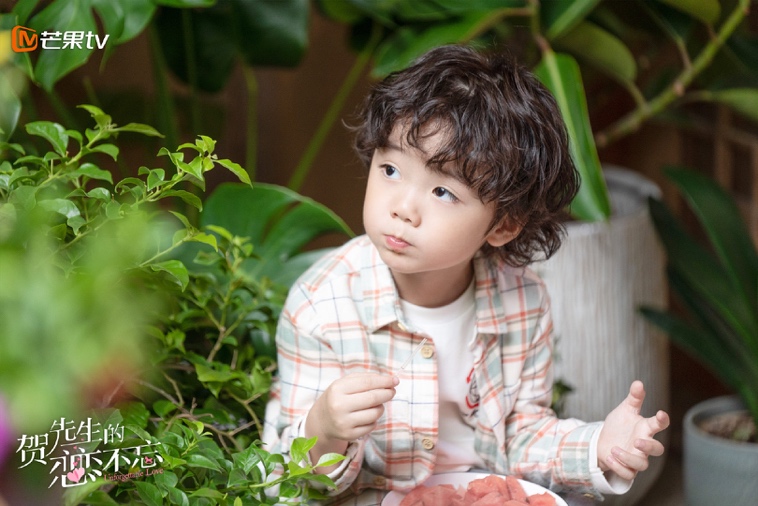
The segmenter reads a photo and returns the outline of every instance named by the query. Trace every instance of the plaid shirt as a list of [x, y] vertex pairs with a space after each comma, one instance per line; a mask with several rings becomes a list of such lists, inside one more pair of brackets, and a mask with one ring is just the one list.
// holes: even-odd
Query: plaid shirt
[[[400, 380], [395, 397], [385, 404], [385, 412], [371, 434], [349, 444], [345, 462], [331, 475], [338, 487], [334, 495], [372, 494], [374, 504], [389, 490], [407, 491], [426, 480], [434, 471], [436, 442], [438, 435], [438, 371], [431, 337], [426, 352], [419, 353], [404, 371], [399, 368], [422, 338], [402, 315], [399, 297], [390, 271], [367, 236], [359, 236], [321, 259], [293, 286], [283, 311], [277, 334], [279, 373], [267, 411], [263, 440], [270, 445], [269, 451], [287, 454], [292, 439], [303, 434], [304, 420], [311, 406], [332, 382], [350, 373], [367, 372], [397, 375]], [[558, 491], [569, 489], [602, 497], [592, 486], [589, 465], [589, 442], [601, 424], [558, 419], [550, 408], [552, 382], [552, 325], [548, 295], [542, 281], [528, 269], [515, 269], [479, 255], [474, 258], [476, 313], [476, 336], [469, 348], [474, 357], [474, 375], [481, 403], [475, 417], [475, 450], [492, 472], [515, 475]]]

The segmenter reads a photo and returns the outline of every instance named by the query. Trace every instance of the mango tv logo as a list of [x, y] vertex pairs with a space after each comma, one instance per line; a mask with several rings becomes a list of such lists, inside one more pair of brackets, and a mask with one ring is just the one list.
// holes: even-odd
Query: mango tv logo
[[59, 31], [43, 31], [39, 34], [33, 29], [18, 25], [11, 30], [11, 46], [13, 51], [19, 53], [34, 51], [39, 45], [44, 50], [63, 50], [74, 49], [83, 50], [104, 49], [110, 35], [106, 34], [101, 38], [97, 33], [90, 31], [75, 30]]
[[39, 38], [35, 30], [22, 26], [18, 25], [13, 27], [11, 34], [11, 46], [13, 51], [17, 53], [34, 51], [37, 47], [39, 42]]

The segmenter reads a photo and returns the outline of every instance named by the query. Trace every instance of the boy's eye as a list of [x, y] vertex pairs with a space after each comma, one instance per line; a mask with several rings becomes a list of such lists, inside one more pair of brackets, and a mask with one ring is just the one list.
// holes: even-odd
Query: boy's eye
[[442, 187], [437, 187], [432, 190], [432, 192], [435, 196], [443, 200], [450, 202], [455, 202], [459, 199], [452, 193], [448, 190]]
[[390, 165], [382, 165], [381, 168], [382, 169], [385, 176], [389, 178], [397, 178], [399, 175], [399, 171], [394, 167]]

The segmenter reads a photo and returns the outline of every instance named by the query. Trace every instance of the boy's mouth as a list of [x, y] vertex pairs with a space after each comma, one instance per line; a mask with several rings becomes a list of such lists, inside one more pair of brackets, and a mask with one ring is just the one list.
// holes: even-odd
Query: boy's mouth
[[409, 247], [411, 244], [404, 240], [398, 237], [390, 235], [385, 235], [385, 242], [389, 249], [397, 251]]

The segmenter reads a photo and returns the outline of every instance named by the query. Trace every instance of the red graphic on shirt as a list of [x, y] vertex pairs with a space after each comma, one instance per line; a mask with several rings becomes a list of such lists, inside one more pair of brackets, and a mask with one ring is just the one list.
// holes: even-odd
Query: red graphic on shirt
[[472, 415], [476, 412], [476, 408], [478, 408], [480, 402], [480, 398], [476, 381], [474, 374], [474, 369], [472, 369], [466, 379], [466, 380], [469, 385], [469, 389], [468, 393], [466, 397], [466, 405], [469, 409], [473, 410]]

